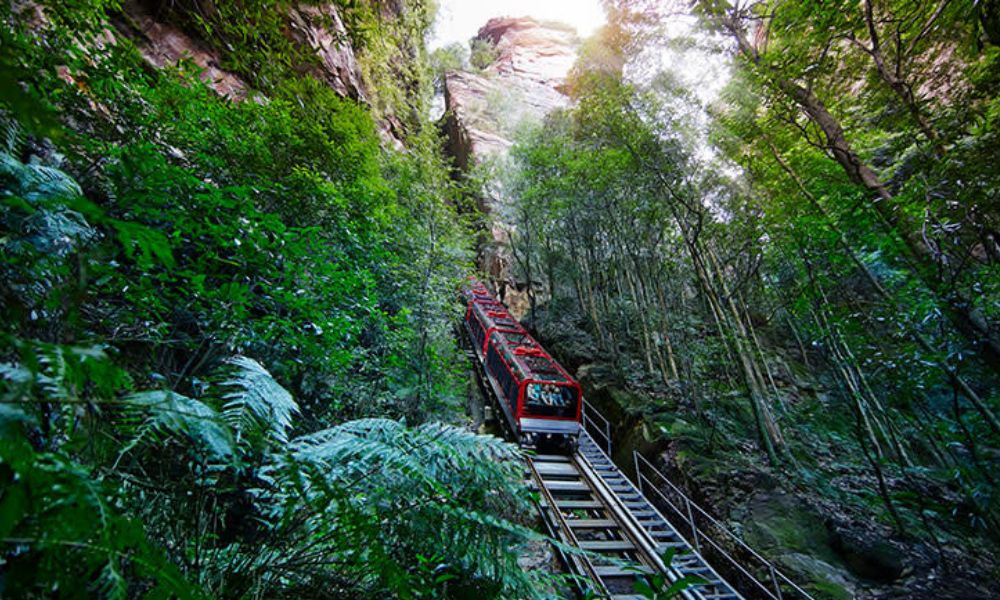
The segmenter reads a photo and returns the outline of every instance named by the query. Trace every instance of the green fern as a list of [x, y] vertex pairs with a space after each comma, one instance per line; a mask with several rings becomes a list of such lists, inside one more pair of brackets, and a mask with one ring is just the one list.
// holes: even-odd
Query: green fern
[[221, 384], [230, 391], [223, 396], [223, 417], [235, 433], [236, 444], [255, 445], [257, 441], [287, 443], [287, 430], [292, 426], [292, 417], [300, 412], [298, 405], [289, 393], [271, 377], [270, 373], [256, 361], [248, 357], [238, 356], [227, 361], [237, 369], [232, 377]]
[[[520, 452], [516, 447], [492, 437], [477, 435], [461, 428], [435, 423], [409, 428], [397, 421], [386, 419], [363, 419], [296, 438], [289, 443], [287, 452], [265, 468], [261, 478], [277, 491], [271, 521], [285, 539], [301, 534], [307, 547], [329, 536], [332, 543], [323, 555], [354, 566], [402, 597], [408, 597], [413, 578], [421, 577], [405, 566], [413, 556], [426, 555], [447, 547], [443, 559], [465, 577], [507, 587], [507, 594], [518, 597], [534, 597], [540, 587], [534, 577], [519, 570], [510, 547], [543, 537], [527, 528], [494, 516], [499, 514], [528, 515], [531, 509], [521, 477]], [[300, 525], [305, 530], [293, 533], [285, 529], [303, 515], [315, 515]]]
[[0, 538], [18, 541], [18, 551], [5, 553], [6, 568], [23, 576], [7, 579], [5, 592], [14, 597], [43, 597], [54, 589], [65, 590], [72, 595], [117, 598], [127, 597], [126, 567], [132, 577], [146, 580], [151, 597], [202, 598], [199, 590], [191, 586], [177, 568], [147, 542], [141, 523], [118, 515], [115, 493], [88, 470], [59, 453], [36, 453], [27, 441], [25, 428], [34, 424], [25, 413], [6, 409], [0, 411], [0, 484]]
[[21, 197], [38, 206], [48, 204], [55, 200], [66, 200], [82, 197], [82, 189], [72, 177], [60, 169], [32, 162], [23, 163], [8, 152], [0, 152], [0, 177], [8, 194]]
[[0, 150], [5, 153], [12, 154], [16, 154], [23, 143], [24, 139], [24, 134], [23, 129], [18, 121], [12, 118], [7, 111], [0, 110], [0, 140], [4, 144]]
[[140, 443], [153, 441], [164, 435], [172, 435], [194, 442], [199, 452], [207, 453], [209, 457], [221, 463], [231, 462], [236, 455], [234, 438], [231, 431], [214, 409], [199, 401], [168, 390], [135, 393], [125, 398], [125, 402], [131, 410], [140, 412], [145, 417], [134, 438], [123, 449], [121, 454], [126, 453]]

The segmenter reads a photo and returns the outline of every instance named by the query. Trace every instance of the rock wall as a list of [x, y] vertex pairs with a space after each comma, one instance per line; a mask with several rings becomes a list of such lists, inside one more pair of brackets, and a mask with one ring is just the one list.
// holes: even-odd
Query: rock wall
[[563, 90], [567, 74], [576, 59], [579, 42], [575, 30], [566, 26], [539, 22], [529, 17], [513, 18], [493, 18], [478, 31], [477, 38], [493, 45], [497, 54], [495, 60], [480, 73], [456, 71], [446, 74], [445, 89], [447, 115], [446, 126], [451, 151], [461, 168], [466, 168], [489, 156], [505, 153], [511, 145], [510, 134], [524, 120], [540, 119], [553, 110], [568, 105], [568, 99]]
[[243, 100], [248, 96], [249, 88], [248, 83], [235, 74], [221, 69], [221, 56], [219, 52], [198, 40], [193, 38], [177, 26], [156, 18], [155, 13], [149, 6], [136, 0], [128, 0], [123, 7], [123, 12], [127, 19], [127, 24], [118, 28], [131, 39], [142, 56], [152, 67], [161, 68], [176, 65], [182, 59], [192, 60], [202, 71], [202, 79], [221, 95], [230, 97], [237, 100]]
[[[262, 96], [253, 91], [249, 82], [237, 74], [223, 69], [221, 52], [205, 43], [169, 19], [169, 12], [159, 0], [125, 0], [122, 13], [124, 17], [118, 24], [118, 31], [131, 39], [144, 59], [153, 67], [160, 68], [175, 65], [182, 60], [190, 60], [202, 69], [202, 79], [221, 95], [242, 101], [251, 96], [263, 101]], [[303, 2], [289, 9], [287, 35], [293, 41], [314, 52], [318, 60], [307, 69], [314, 77], [330, 86], [338, 95], [367, 105], [370, 93], [365, 87], [355, 51], [350, 44], [347, 30], [336, 4], [332, 2], [319, 4]], [[378, 124], [380, 134], [385, 144], [398, 150], [403, 148], [401, 128], [391, 114]], [[384, 5], [383, 11], [385, 18], [395, 18], [401, 10], [401, 0]]]
[[[459, 71], [447, 73], [445, 77], [445, 94], [447, 147], [459, 168], [466, 171], [493, 158], [504, 158], [512, 145], [512, 135], [524, 121], [540, 120], [553, 110], [567, 106], [570, 100], [564, 93], [566, 78], [576, 59], [579, 42], [576, 32], [571, 27], [550, 23], [542, 23], [529, 17], [502, 17], [489, 20], [479, 31], [476, 38], [489, 42], [495, 49], [496, 59], [479, 73]], [[493, 218], [481, 243], [479, 265], [497, 285], [498, 291], [516, 316], [522, 316], [527, 306], [525, 289], [529, 283], [515, 281], [511, 274], [507, 231]], [[486, 186], [479, 198], [480, 209], [487, 214], [498, 212], [503, 199], [502, 190], [494, 186]]]

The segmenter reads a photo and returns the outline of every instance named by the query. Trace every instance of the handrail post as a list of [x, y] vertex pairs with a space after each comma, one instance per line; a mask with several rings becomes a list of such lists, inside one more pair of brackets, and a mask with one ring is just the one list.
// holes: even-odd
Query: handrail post
[[694, 542], [696, 551], [701, 555], [700, 542], [697, 527], [694, 520], [690, 500], [685, 496], [683, 496], [685, 501], [687, 511], [690, 525], [692, 530], [692, 535]]
[[776, 574], [773, 564], [768, 563], [771, 578], [776, 592], [776, 596], [777, 600], [782, 600], [782, 594], [781, 590]]
[[605, 435], [607, 446], [607, 453], [609, 458], [612, 457], [612, 444], [611, 437], [610, 426], [609, 422], [605, 419], [604, 423]]
[[639, 468], [639, 463], [638, 452], [635, 450], [633, 450], [633, 458], [635, 471], [636, 483], [639, 489], [640, 494], [644, 496], [645, 494], [643, 489], [642, 478]]

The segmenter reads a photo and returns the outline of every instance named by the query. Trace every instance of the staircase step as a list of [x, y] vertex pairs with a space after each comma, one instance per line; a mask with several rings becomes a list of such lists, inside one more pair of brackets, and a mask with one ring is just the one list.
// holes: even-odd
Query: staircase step
[[661, 554], [668, 550], [672, 548], [676, 549], [685, 548], [689, 547], [687, 543], [682, 541], [676, 542], [658, 542], [656, 548], [657, 548], [657, 552]]

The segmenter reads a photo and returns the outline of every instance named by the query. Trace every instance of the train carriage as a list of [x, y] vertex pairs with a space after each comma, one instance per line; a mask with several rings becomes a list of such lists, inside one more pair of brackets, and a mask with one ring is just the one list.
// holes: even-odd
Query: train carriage
[[497, 402], [508, 424], [522, 445], [534, 447], [553, 446], [570, 450], [574, 448], [581, 429], [582, 394], [579, 384], [534, 340], [501, 303], [497, 302], [482, 284], [473, 284], [464, 294], [468, 302], [465, 320], [466, 329], [485, 374], [494, 390]]
[[519, 322], [510, 315], [505, 306], [493, 300], [483, 300], [477, 299], [470, 302], [467, 322], [471, 330], [472, 338], [480, 352], [485, 354], [490, 336], [496, 331], [502, 330], [513, 331], [524, 331]]

